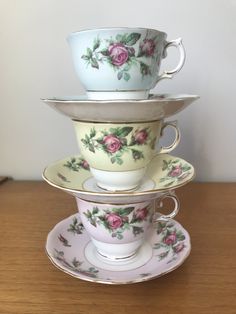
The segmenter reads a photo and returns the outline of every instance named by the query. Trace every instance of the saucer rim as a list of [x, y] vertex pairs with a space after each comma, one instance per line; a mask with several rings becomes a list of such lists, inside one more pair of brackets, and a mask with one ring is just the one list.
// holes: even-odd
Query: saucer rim
[[[108, 192], [104, 190], [104, 192], [97, 192], [78, 189], [64, 187], [51, 181], [48, 177], [47, 179], [46, 173], [47, 169], [67, 158], [70, 158], [71, 156], [66, 157], [56, 161], [49, 165], [45, 167], [42, 173], [42, 178], [50, 185], [61, 190], [69, 192], [74, 194], [75, 193], [79, 193], [85, 195], [102, 196], [106, 197], [129, 196], [137, 196], [150, 195], [158, 193], [160, 193], [177, 189], [185, 185], [194, 180], [194, 179], [196, 175], [195, 169], [193, 165], [184, 159], [180, 157], [174, 156], [170, 154], [164, 154], [162, 155], [167, 155], [172, 157], [174, 158], [178, 158], [187, 163], [191, 165], [192, 169], [193, 172], [191, 177], [187, 180], [182, 183], [178, 184], [177, 183], [174, 187], [168, 188], [169, 187], [163, 188], [154, 188], [150, 190], [142, 191], [138, 192], [134, 191], [114, 191]], [[76, 154], [76, 157], [83, 156], [80, 154]], [[93, 177], [90, 171], [90, 176], [89, 178]], [[154, 156], [153, 161], [155, 158]], [[158, 157], [157, 155], [156, 158]]]
[[152, 277], [148, 277], [140, 278], [136, 280], [120, 282], [112, 281], [104, 281], [100, 280], [92, 279], [88, 277], [79, 277], [72, 273], [71, 273], [60, 266], [54, 262], [53, 258], [50, 256], [45, 246], [45, 253], [49, 259], [52, 265], [58, 269], [59, 270], [76, 279], [82, 280], [84, 281], [102, 284], [113, 285], [117, 285], [133, 284], [140, 283], [153, 280], [163, 276], [174, 271], [180, 267], [188, 258], [191, 252], [192, 246], [190, 240], [188, 250], [186, 255], [181, 261], [181, 262], [174, 267], [167, 270], [168, 271], [163, 272], [160, 274]]
[[[195, 94], [174, 94], [165, 93], [161, 94], [149, 94], [149, 98], [146, 99], [112, 99], [96, 100], [88, 99], [86, 94], [81, 95], [69, 96], [58, 97], [58, 96], [53, 97], [41, 98], [39, 99], [45, 102], [64, 103], [97, 103], [95, 104], [103, 103], [137, 103], [135, 102], [142, 103], [157, 103], [161, 102], [178, 101], [182, 101], [188, 99], [194, 99], [196, 100], [200, 98], [200, 96]], [[78, 97], [78, 96], [82, 98], [80, 99], [63, 99], [63, 97], [65, 98], [74, 97]]]
[[64, 222], [64, 220], [70, 219], [70, 218], [80, 214], [77, 212], [61, 220], [53, 226], [53, 228], [48, 232], [46, 240], [44, 249], [46, 254], [53, 266], [54, 266], [59, 270], [77, 279], [83, 280], [84, 281], [102, 284], [113, 285], [117, 285], [131, 284], [144, 282], [153, 280], [163, 276], [175, 270], [181, 266], [188, 258], [191, 252], [192, 247], [191, 242], [191, 238], [189, 232], [183, 227], [181, 223], [180, 223], [174, 219], [170, 219], [170, 221], [174, 221], [178, 223], [184, 230], [187, 233], [188, 237], [189, 244], [188, 249], [185, 256], [184, 257], [178, 264], [162, 273], [158, 275], [151, 277], [145, 277], [137, 278], [136, 280], [122, 281], [124, 282], [108, 281], [98, 280], [95, 278], [84, 277], [80, 277], [63, 268], [63, 267], [58, 265], [53, 259], [53, 258], [47, 249], [47, 245], [49, 236], [56, 228], [56, 227]]

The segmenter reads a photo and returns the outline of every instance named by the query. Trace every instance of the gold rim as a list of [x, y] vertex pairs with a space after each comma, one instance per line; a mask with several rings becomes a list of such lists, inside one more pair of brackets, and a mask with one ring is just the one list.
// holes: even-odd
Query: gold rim
[[163, 276], [177, 269], [178, 268], [186, 261], [190, 254], [191, 250], [191, 244], [189, 241], [189, 250], [187, 253], [187, 254], [183, 260], [179, 264], [172, 268], [156, 276], [152, 277], [148, 277], [130, 281], [117, 282], [113, 281], [105, 281], [101, 280], [91, 279], [87, 277], [80, 277], [66, 270], [56, 263], [53, 259], [48, 253], [46, 247], [45, 250], [46, 254], [50, 261], [56, 268], [65, 273], [77, 279], [80, 279], [85, 281], [103, 284], [113, 285], [117, 285], [132, 284], [153, 280]]
[[129, 31], [133, 30], [138, 31], [136, 30], [149, 31], [153, 31], [157, 33], [162, 33], [162, 34], [167, 36], [167, 33], [164, 32], [156, 29], [151, 28], [137, 27], [100, 27], [102, 28], [87, 29], [83, 29], [79, 31], [75, 31], [69, 34], [68, 37], [68, 38], [74, 35], [85, 32], [94, 32], [111, 31], [122, 31], [129, 30]]
[[[129, 99], [125, 100], [126, 99], [106, 100], [96, 100], [87, 99], [87, 95], [84, 95], [85, 99], [69, 100], [62, 99], [58, 98], [52, 99], [54, 98], [40, 98], [42, 101], [47, 102], [57, 102], [62, 103], [60, 102], [67, 103], [92, 103], [96, 104], [103, 103], [105, 104], [110, 103], [121, 103], [119, 102], [126, 103], [151, 103], [160, 102], [179, 101], [192, 100], [196, 99], [195, 100], [200, 98], [200, 96], [196, 95], [188, 95], [187, 93], [185, 97], [182, 96], [174, 98], [170, 96], [172, 95], [167, 94], [163, 94], [157, 95], [153, 94], [149, 94], [149, 98], [148, 99], [143, 99], [133, 100]], [[151, 97], [157, 97], [155, 98], [150, 98]]]
[[102, 92], [111, 93], [123, 93], [138, 92], [142, 93], [145, 92], [149, 92], [149, 89], [143, 89], [145, 90], [139, 89], [132, 89], [128, 90], [126, 89], [108, 90], [95, 90], [87, 89], [86, 92], [90, 92], [94, 93], [92, 92], [101, 93], [99, 92], [104, 93]]
[[186, 260], [189, 256], [191, 251], [191, 239], [189, 234], [187, 230], [180, 224], [179, 225], [184, 229], [188, 236], [189, 244], [188, 250], [186, 253], [185, 257], [181, 260], [179, 264], [172, 268], [170, 268], [166, 271], [154, 276], [142, 278], [137, 278], [136, 280], [124, 281], [120, 282], [112, 281], [101, 280], [101, 279], [96, 280], [96, 278], [93, 279], [88, 277], [81, 277], [77, 275], [74, 274], [68, 270], [65, 269], [61, 266], [57, 264], [57, 263], [47, 249], [47, 245], [49, 234], [54, 230], [57, 225], [63, 222], [63, 220], [67, 219], [75, 215], [72, 215], [64, 219], [54, 226], [50, 232], [48, 234], [45, 246], [45, 252], [50, 261], [56, 268], [69, 275], [77, 279], [80, 279], [85, 281], [104, 284], [115, 285], [131, 284], [136, 283], [152, 280], [158, 278], [171, 272], [175, 270], [181, 266]]
[[74, 194], [75, 193], [80, 193], [85, 195], [100, 196], [105, 197], [105, 196], [110, 198], [113, 197], [121, 196], [125, 197], [130, 196], [134, 197], [135, 196], [150, 195], [155, 194], [161, 192], [174, 190], [183, 186], [194, 180], [195, 176], [195, 171], [193, 167], [193, 174], [191, 178], [183, 183], [171, 188], [154, 189], [145, 191], [135, 192], [136, 191], [130, 192], [126, 192], [122, 191], [122, 193], [118, 192], [113, 192], [109, 193], [104, 191], [105, 192], [98, 192], [82, 190], [79, 190], [67, 188], [60, 185], [52, 182], [46, 177], [45, 173], [47, 169], [46, 167], [42, 175], [43, 179], [49, 184], [57, 188]]

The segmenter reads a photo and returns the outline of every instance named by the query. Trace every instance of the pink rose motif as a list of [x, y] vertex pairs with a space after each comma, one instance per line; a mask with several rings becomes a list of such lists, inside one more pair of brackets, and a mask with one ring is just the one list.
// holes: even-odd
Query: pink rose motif
[[127, 49], [124, 45], [120, 43], [116, 43], [109, 46], [108, 51], [109, 55], [111, 58], [112, 64], [116, 66], [120, 66], [124, 64], [128, 59], [129, 55], [129, 53]]
[[144, 129], [139, 131], [134, 135], [135, 141], [138, 145], [141, 145], [145, 143], [148, 137], [148, 134], [146, 130]]
[[81, 164], [81, 167], [85, 169], [85, 170], [89, 170], [90, 167], [89, 166], [88, 162], [85, 160], [83, 160]]
[[146, 206], [145, 208], [141, 208], [136, 210], [135, 214], [135, 218], [139, 220], [143, 220], [147, 217], [148, 213], [148, 209]]
[[179, 164], [178, 166], [173, 166], [171, 170], [170, 172], [169, 170], [168, 176], [173, 177], [177, 177], [181, 175], [182, 173], [182, 168]]
[[177, 253], [181, 252], [184, 248], [185, 247], [184, 243], [180, 243], [174, 247], [173, 248], [175, 253]]
[[123, 221], [121, 217], [118, 215], [114, 213], [109, 213], [111, 214], [106, 214], [105, 218], [110, 228], [114, 229], [118, 229], [119, 228], [123, 225]]
[[111, 153], [115, 153], [116, 152], [120, 149], [122, 145], [121, 140], [114, 135], [112, 134], [108, 134], [110, 135], [106, 135], [103, 139], [103, 143], [106, 147], [106, 150]]
[[177, 239], [176, 234], [174, 231], [173, 233], [169, 235], [164, 238], [164, 243], [167, 245], [173, 245], [176, 241]]
[[144, 39], [142, 43], [140, 45], [141, 50], [144, 55], [148, 57], [152, 56], [154, 53], [156, 45], [155, 44], [153, 40], [151, 39]]

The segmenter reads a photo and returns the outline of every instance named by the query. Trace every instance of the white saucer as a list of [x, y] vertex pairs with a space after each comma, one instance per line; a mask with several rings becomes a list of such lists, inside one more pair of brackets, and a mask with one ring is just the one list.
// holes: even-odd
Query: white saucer
[[159, 154], [151, 161], [147, 169], [146, 175], [141, 182], [140, 186], [135, 190], [129, 191], [109, 192], [98, 187], [94, 178], [89, 170], [89, 166], [80, 155], [76, 156], [71, 156], [53, 163], [44, 169], [43, 178], [51, 185], [67, 192], [77, 197], [90, 201], [98, 202], [127, 203], [140, 202], [159, 197], [162, 194], [175, 189], [186, 184], [192, 180], [195, 174], [193, 166], [183, 159], [167, 154]]
[[169, 117], [181, 111], [200, 97], [196, 95], [178, 94], [161, 94], [159, 95], [150, 95], [148, 99], [138, 100], [89, 100], [86, 95], [71, 97], [65, 97], [59, 98], [57, 97], [42, 99], [43, 101], [57, 111], [75, 120], [88, 121], [111, 122], [123, 122], [146, 121], [158, 120]]
[[168, 222], [156, 224], [152, 232], [135, 257], [125, 262], [120, 262], [108, 261], [98, 255], [91, 241], [80, 220], [79, 214], [75, 214], [58, 223], [50, 232], [47, 237], [46, 250], [48, 257], [55, 266], [64, 272], [72, 276], [83, 280], [100, 283], [111, 284], [127, 284], [141, 282], [159, 277], [174, 270], [183, 263], [190, 253], [191, 247], [189, 234], [179, 223], [174, 220]]

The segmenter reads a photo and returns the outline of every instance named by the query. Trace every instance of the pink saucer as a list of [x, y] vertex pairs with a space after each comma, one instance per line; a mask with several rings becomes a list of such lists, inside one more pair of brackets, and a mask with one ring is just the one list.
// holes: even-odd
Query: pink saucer
[[49, 258], [54, 265], [61, 270], [72, 276], [83, 280], [108, 284], [128, 284], [141, 282], [156, 278], [174, 270], [184, 262], [190, 253], [191, 250], [190, 237], [188, 233], [179, 223], [172, 219], [168, 222], [155, 224], [153, 232], [139, 250], [135, 257], [130, 260], [124, 261], [111, 261], [104, 258], [98, 254], [81, 222], [79, 214], [77, 213], [61, 221], [52, 229], [48, 235], [46, 245], [46, 251]]

